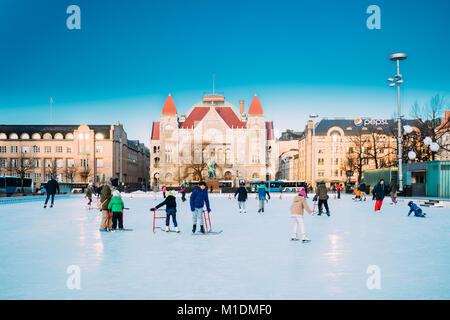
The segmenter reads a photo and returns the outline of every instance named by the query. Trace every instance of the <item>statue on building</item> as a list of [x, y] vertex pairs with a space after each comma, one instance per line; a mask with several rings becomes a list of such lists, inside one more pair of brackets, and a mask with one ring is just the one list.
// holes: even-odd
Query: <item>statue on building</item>
[[208, 175], [207, 179], [216, 179], [216, 169], [215, 171], [216, 165], [213, 157], [211, 157], [208, 162], [207, 164], [208, 168]]

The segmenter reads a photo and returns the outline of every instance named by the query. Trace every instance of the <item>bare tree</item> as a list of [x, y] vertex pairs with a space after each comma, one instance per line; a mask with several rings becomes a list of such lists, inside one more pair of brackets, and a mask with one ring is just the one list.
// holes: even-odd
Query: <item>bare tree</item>
[[46, 160], [44, 164], [45, 166], [44, 170], [45, 174], [47, 174], [53, 177], [54, 177], [58, 174], [58, 170], [57, 166], [56, 159], [53, 159], [47, 162]]
[[203, 181], [204, 177], [204, 173], [207, 167], [207, 160], [205, 156], [205, 152], [207, 148], [210, 144], [209, 142], [203, 142], [200, 147], [200, 150], [198, 144], [194, 145], [191, 144], [191, 148], [184, 152], [189, 152], [189, 154], [184, 154], [182, 150], [180, 153], [180, 158], [187, 157], [185, 156], [191, 157], [193, 154], [194, 158], [192, 162], [184, 166], [183, 167], [183, 172], [179, 174], [183, 180], [187, 180], [192, 175], [194, 181]]
[[[415, 118], [418, 123], [417, 128], [419, 131], [416, 138], [417, 138], [414, 142], [416, 147], [415, 152], [424, 153], [423, 150], [425, 150], [427, 156], [423, 156], [421, 160], [424, 161], [431, 160], [435, 160], [435, 153], [430, 150], [429, 146], [424, 145], [423, 139], [428, 136], [434, 141], [440, 140], [446, 133], [450, 132], [450, 127], [446, 126], [440, 126], [442, 119], [441, 117], [448, 101], [447, 101], [446, 97], [439, 94], [434, 95], [428, 103], [420, 104], [416, 101], [411, 107], [411, 115]], [[450, 151], [449, 146], [441, 146], [442, 150]]]
[[357, 173], [357, 182], [361, 182], [363, 170], [366, 165], [366, 161], [368, 161], [368, 157], [365, 152], [366, 138], [363, 134], [361, 128], [357, 126], [355, 135], [351, 136], [352, 142], [341, 167], [344, 171], [350, 170]]
[[[76, 170], [78, 173], [80, 177], [82, 182], [88, 182], [90, 175], [91, 177], [92, 170], [89, 166], [87, 159], [82, 159], [79, 166], [78, 166]], [[85, 160], [87, 161], [82, 161]]]
[[14, 169], [16, 176], [20, 178], [21, 182], [21, 190], [23, 194], [24, 192], [24, 180], [28, 174], [30, 174], [33, 168], [33, 164], [32, 160], [28, 157], [26, 153], [25, 153], [21, 150], [18, 156], [16, 165]]
[[73, 183], [76, 176], [77, 171], [77, 167], [74, 165], [70, 166], [66, 166], [65, 169], [65, 175], [67, 180]]

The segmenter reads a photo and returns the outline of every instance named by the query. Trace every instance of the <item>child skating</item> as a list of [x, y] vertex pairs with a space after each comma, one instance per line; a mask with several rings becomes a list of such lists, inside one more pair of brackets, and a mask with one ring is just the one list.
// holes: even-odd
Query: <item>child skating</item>
[[235, 200], [237, 195], [238, 196], [237, 200], [238, 200], [239, 209], [240, 213], [246, 213], [246, 202], [248, 198], [248, 194], [246, 189], [243, 182], [242, 184], [241, 182], [241, 186], [239, 187], [234, 195]]
[[200, 232], [205, 234], [204, 224], [204, 220], [203, 209], [205, 205], [208, 212], [211, 212], [209, 201], [207, 188], [206, 183], [202, 181], [198, 184], [200, 185], [195, 187], [191, 195], [190, 201], [190, 205], [193, 216], [193, 226], [192, 233], [195, 233], [196, 231], [197, 222], [200, 221]]
[[410, 216], [410, 214], [414, 212], [414, 216], [419, 217], [425, 217], [426, 215], [426, 213], [423, 213], [422, 209], [418, 206], [412, 201], [409, 201], [408, 206], [410, 207], [410, 211], [408, 212], [408, 216]]
[[[259, 202], [259, 208], [258, 213], [262, 213], [264, 212], [264, 208], [265, 202], [269, 200], [270, 199], [270, 195], [266, 187], [262, 181], [261, 184], [258, 186], [257, 191]], [[266, 199], [266, 195], [267, 197], [269, 199]]]
[[170, 223], [170, 217], [172, 217], [172, 221], [175, 228], [175, 232], [179, 233], [180, 231], [177, 224], [176, 215], [177, 210], [176, 209], [176, 199], [172, 192], [173, 191], [169, 191], [167, 196], [164, 201], [159, 204], [154, 208], [150, 209], [153, 211], [165, 205], [166, 205], [166, 224], [165, 231], [168, 232], [170, 231], [169, 225]]
[[297, 236], [297, 231], [299, 224], [302, 236], [302, 242], [307, 243], [305, 242], [310, 242], [310, 239], [306, 236], [305, 232], [303, 216], [303, 211], [306, 210], [310, 215], [314, 215], [312, 211], [309, 207], [303, 195], [302, 196], [300, 192], [294, 199], [290, 209], [291, 211], [291, 216], [294, 221], [293, 232], [291, 240], [296, 241], [300, 239]]
[[111, 231], [115, 231], [118, 224], [119, 230], [124, 230], [123, 223], [123, 215], [124, 203], [118, 190], [114, 190], [112, 194], [112, 197], [108, 205], [108, 209], [112, 214], [112, 226]]

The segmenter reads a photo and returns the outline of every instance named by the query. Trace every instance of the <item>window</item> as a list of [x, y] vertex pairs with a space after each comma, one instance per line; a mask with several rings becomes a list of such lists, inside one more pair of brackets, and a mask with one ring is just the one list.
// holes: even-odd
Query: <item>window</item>
[[29, 153], [30, 152], [30, 148], [27, 146], [23, 146], [22, 149], [22, 153]]
[[96, 146], [96, 152], [99, 153], [103, 153], [103, 146]]
[[79, 153], [83, 153], [83, 148], [81, 144], [79, 146]]
[[98, 133], [95, 135], [95, 139], [98, 140], [103, 140], [104, 139], [104, 135], [102, 133]]
[[19, 138], [17, 134], [16, 133], [12, 133], [11, 135], [10, 133], [9, 139], [14, 139], [12, 140], [17, 139]]
[[44, 148], [44, 152], [47, 153], [51, 153], [51, 146], [45, 146]]
[[66, 140], [73, 140], [74, 138], [73, 134], [72, 133], [68, 133], [67, 135], [66, 133]]
[[318, 176], [320, 177], [324, 177], [324, 171], [320, 170], [322, 171], [318, 171]]
[[86, 145], [86, 149], [85, 147], [86, 151], [85, 149], [86, 153], [89, 153], [90, 150], [89, 145]]
[[0, 139], [7, 139], [7, 135], [4, 133], [0, 133]]
[[101, 168], [102, 166], [103, 168], [103, 159], [97, 159], [97, 167]]
[[11, 150], [10, 148], [11, 152], [12, 153], [17, 153], [18, 151], [18, 147], [16, 146], [11, 146]]
[[55, 139], [60, 140], [62, 140], [64, 138], [62, 134], [60, 133], [56, 133], [55, 135]]
[[0, 168], [6, 168], [7, 166], [7, 159], [0, 159]]
[[40, 182], [41, 180], [41, 173], [34, 173], [33, 176], [33, 180], [36, 182]]
[[67, 162], [68, 167], [74, 167], [74, 159], [68, 159]]
[[41, 160], [39, 159], [34, 159], [34, 163], [33, 164], [35, 168], [37, 168], [41, 167]]
[[348, 150], [349, 153], [353, 153], [354, 152], [353, 147], [349, 147]]
[[80, 161], [80, 165], [83, 167], [89, 167], [89, 160], [87, 159], [81, 159]]
[[73, 150], [72, 146], [68, 146], [66, 152], [68, 153], [72, 153], [73, 151]]
[[50, 133], [46, 133], [43, 135], [43, 139], [50, 140], [52, 139], [52, 137]]
[[341, 140], [340, 133], [338, 131], [334, 131], [331, 133], [332, 141], [335, 142], [341, 142], [342, 138]]
[[38, 146], [33, 146], [33, 153], [40, 153], [40, 147]]
[[339, 176], [339, 170], [335, 170], [335, 174], [333, 175], [338, 176]]
[[35, 133], [32, 135], [32, 139], [38, 140], [41, 139], [41, 135], [39, 133]]
[[225, 163], [228, 164], [230, 163], [231, 159], [231, 151], [230, 149], [226, 149], [225, 154]]
[[63, 147], [61, 146], [56, 146], [56, 152], [58, 153], [62, 153], [63, 151]]
[[56, 167], [58, 168], [62, 168], [64, 166], [64, 162], [63, 159], [57, 159], [56, 162]]
[[52, 164], [52, 160], [50, 159], [45, 159], [45, 167], [47, 167], [48, 168], [54, 166]]
[[0, 153], [6, 153], [6, 146], [0, 146]]
[[17, 168], [18, 166], [18, 159], [11, 159], [11, 165], [13, 168]]
[[319, 158], [318, 160], [318, 164], [320, 165], [324, 165], [324, 159], [323, 158]]
[[26, 140], [30, 139], [30, 138], [29, 134], [25, 133], [22, 133], [21, 135], [21, 139]]

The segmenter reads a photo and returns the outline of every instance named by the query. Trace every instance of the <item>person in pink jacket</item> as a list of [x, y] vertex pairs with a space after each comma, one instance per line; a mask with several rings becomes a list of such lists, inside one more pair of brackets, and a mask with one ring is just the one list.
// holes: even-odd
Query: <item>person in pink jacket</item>
[[297, 236], [297, 231], [299, 224], [301, 229], [302, 237], [302, 242], [307, 243], [305, 242], [310, 242], [310, 239], [306, 236], [304, 227], [303, 212], [305, 209], [310, 215], [314, 215], [312, 211], [309, 207], [306, 201], [304, 196], [300, 192], [294, 199], [292, 204], [290, 208], [291, 214], [292, 219], [294, 220], [293, 233], [291, 240], [296, 241], [300, 239]]
[[167, 190], [166, 185], [163, 185], [162, 191], [163, 195], [163, 198], [166, 198], [166, 192]]

